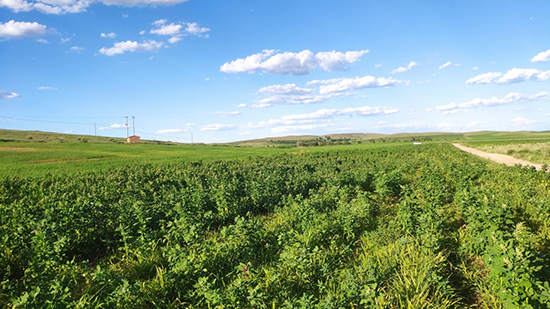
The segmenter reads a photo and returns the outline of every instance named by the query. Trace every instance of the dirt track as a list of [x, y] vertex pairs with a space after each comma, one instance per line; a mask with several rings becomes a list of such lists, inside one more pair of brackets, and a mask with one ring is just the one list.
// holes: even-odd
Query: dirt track
[[497, 163], [504, 164], [508, 166], [513, 166], [517, 164], [525, 165], [530, 166], [534, 166], [538, 170], [542, 170], [542, 164], [537, 164], [533, 163], [506, 155], [500, 154], [490, 153], [479, 150], [472, 148], [460, 145], [460, 144], [453, 143], [453, 145], [461, 150], [478, 156], [495, 162]]

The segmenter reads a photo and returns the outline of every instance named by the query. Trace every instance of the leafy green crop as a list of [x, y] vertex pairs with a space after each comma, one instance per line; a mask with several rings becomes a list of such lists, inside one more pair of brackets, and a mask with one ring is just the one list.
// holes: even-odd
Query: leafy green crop
[[444, 144], [373, 149], [286, 154], [232, 161], [179, 163], [167, 166], [137, 165], [101, 172], [35, 178], [5, 177], [0, 180], [0, 306], [15, 308], [398, 308], [547, 308], [550, 304], [550, 174], [519, 167], [509, 168], [488, 163]]

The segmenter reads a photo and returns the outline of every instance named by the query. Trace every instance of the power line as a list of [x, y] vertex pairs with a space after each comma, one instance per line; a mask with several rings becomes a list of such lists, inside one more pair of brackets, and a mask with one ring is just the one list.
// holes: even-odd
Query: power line
[[19, 121], [37, 122], [50, 123], [69, 124], [89, 125], [93, 125], [94, 123], [74, 122], [68, 122], [54, 121], [42, 120], [32, 119], [22, 118], [10, 117], [0, 116], [0, 118], [5, 119], [9, 119]]

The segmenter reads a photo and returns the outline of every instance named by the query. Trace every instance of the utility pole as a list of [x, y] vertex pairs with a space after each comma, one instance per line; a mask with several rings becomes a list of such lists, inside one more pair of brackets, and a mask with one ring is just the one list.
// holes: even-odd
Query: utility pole
[[127, 139], [129, 136], [129, 127], [128, 120], [128, 116], [125, 116], [126, 121], [127, 135]]
[[133, 128], [133, 136], [135, 136], [135, 116], [132, 116]]

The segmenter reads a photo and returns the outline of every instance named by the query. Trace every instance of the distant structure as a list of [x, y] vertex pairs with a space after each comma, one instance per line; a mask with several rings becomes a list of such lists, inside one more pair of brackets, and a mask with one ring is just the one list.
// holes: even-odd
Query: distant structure
[[[127, 136], [127, 144], [128, 143], [139, 143], [140, 141], [140, 137], [136, 135], [135, 134], [135, 118], [133, 115], [132, 117], [133, 130], [133, 134], [132, 136]], [[128, 120], [127, 122], [127, 135], [128, 135]], [[125, 118], [128, 119], [128, 117]]]
[[139, 143], [140, 141], [140, 137], [135, 135], [133, 135], [128, 137], [127, 138], [127, 143]]

